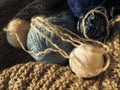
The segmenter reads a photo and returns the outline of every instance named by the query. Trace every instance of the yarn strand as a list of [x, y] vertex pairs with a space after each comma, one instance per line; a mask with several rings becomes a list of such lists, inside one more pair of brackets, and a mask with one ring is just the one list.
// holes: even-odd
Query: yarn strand
[[[46, 22], [45, 25], [42, 23], [38, 22], [38, 20], [37, 19], [33, 20], [38, 23], [41, 27], [43, 27], [48, 31], [52, 33], [54, 33], [60, 37], [63, 41], [70, 42], [72, 45], [77, 46], [75, 43], [75, 42], [79, 44], [83, 44], [82, 43], [74, 39], [73, 41], [73, 38], [69, 35], [64, 33], [60, 30], [67, 30], [67, 29], [57, 26], [54, 25], [53, 27], [53, 24], [49, 23], [48, 21], [41, 17], [41, 19], [39, 16], [39, 20], [43, 20], [41, 21]], [[67, 39], [63, 38], [66, 37], [67, 37]], [[72, 34], [72, 33], [70, 30], [71, 34]]]
[[64, 58], [69, 58], [69, 55], [63, 50], [58, 47], [60, 46], [58, 46], [50, 39], [49, 38], [49, 37], [45, 35], [36, 28], [32, 22], [31, 25], [34, 29], [34, 31], [35, 29], [37, 33], [38, 31], [38, 34], [42, 36], [44, 38], [48, 40], [58, 51]]
[[[26, 49], [25, 48], [21, 42], [21, 41], [18, 36], [17, 33], [14, 33], [17, 39], [21, 46], [26, 52], [31, 53], [37, 56], [40, 55], [48, 53], [50, 51], [58, 52], [65, 58], [72, 60], [72, 58], [62, 49], [56, 44], [46, 35], [39, 30], [34, 24], [36, 24], [45, 29], [49, 32], [50, 32], [57, 35], [58, 36], [64, 41], [71, 43], [72, 45], [76, 47], [81, 47], [79, 46], [84, 45], [84, 43], [80, 42], [85, 39], [83, 39], [80, 41], [81, 40], [77, 40], [78, 38], [73, 40], [73, 39], [70, 35], [66, 34], [64, 34], [61, 30], [60, 32], [61, 28], [63, 30], [68, 30], [61, 27], [58, 28], [57, 26], [53, 26], [52, 24], [42, 17], [40, 18], [39, 19], [40, 20], [42, 21], [38, 22], [38, 19], [34, 19], [32, 19], [31, 26], [37, 33], [48, 41], [49, 41], [51, 45], [55, 47], [54, 49], [52, 48], [48, 48], [43, 51], [42, 51], [38, 53], [32, 52], [34, 51], [29, 51]], [[107, 60], [106, 58], [106, 63], [104, 67], [101, 68], [96, 70], [96, 72], [92, 73], [90, 71], [86, 70], [85, 66], [81, 63], [83, 66], [84, 67], [80, 67], [84, 70], [91, 75], [97, 75], [102, 72], [106, 70], [108, 67], [110, 63], [110, 58], [107, 56], [106, 55]], [[99, 44], [103, 46], [103, 48], [106, 48], [107, 54], [109, 49], [110, 48], [106, 47], [108, 46], [98, 41], [95, 41], [91, 39], [87, 38], [88, 39], [84, 41], [88, 41], [93, 42]], [[70, 32], [70, 34], [73, 34], [73, 33]], [[74, 34], [76, 37], [77, 35]], [[78, 42], [78, 44], [75, 43]]]
[[108, 37], [109, 33], [109, 21], [107, 16], [102, 12], [98, 10], [92, 9], [94, 10], [91, 10], [86, 14], [82, 20], [82, 23], [83, 33], [85, 37], [85, 38], [90, 39], [87, 35], [86, 32], [85, 21], [88, 16], [92, 13], [94, 12], [100, 14], [104, 16], [107, 22], [107, 28], [106, 26], [107, 34], [107, 35], [104, 41], [105, 42]]
[[109, 21], [107, 16], [102, 12], [101, 12], [98, 10], [92, 9], [94, 10], [90, 10], [85, 16], [82, 20], [82, 22], [83, 34], [87, 40], [89, 40], [93, 42], [95, 42], [101, 45], [105, 48], [106, 48], [107, 51], [109, 51], [109, 50], [108, 46], [107, 46], [101, 42], [94, 40], [91, 39], [87, 36], [86, 31], [85, 22], [86, 18], [90, 15], [89, 14], [94, 12], [97, 13], [102, 14], [106, 19], [107, 25], [106, 29], [107, 31], [107, 35], [105, 39], [104, 38], [104, 42], [105, 44], [107, 37], [108, 39], [109, 33]]
[[14, 33], [14, 34], [16, 37], [23, 50], [27, 51], [26, 52], [34, 54], [35, 56], [39, 56], [40, 55], [45, 54], [51, 51], [58, 52], [58, 51], [51, 48], [48, 48], [43, 51], [42, 51], [38, 53], [36, 53], [32, 51], [30, 51], [25, 48], [17, 34], [18, 33]]
[[[94, 40], [93, 40], [89, 38], [85, 39], [81, 38], [78, 38], [80, 37], [69, 30], [68, 29], [59, 27], [59, 28], [56, 26], [55, 25], [53, 26], [54, 25], [50, 23], [46, 20], [45, 19], [45, 18], [40, 17], [36, 17], [38, 18], [34, 20], [33, 18], [32, 21], [37, 22], [40, 26], [44, 28], [48, 31], [52, 33], [54, 33], [60, 37], [63, 41], [70, 42], [73, 46], [78, 47], [78, 46], [84, 44], [80, 41], [87, 41], [96, 43], [100, 45], [102, 45], [102, 47], [106, 49], [106, 51], [110, 52], [109, 51], [109, 50], [108, 46], [101, 42]], [[77, 37], [78, 39], [77, 40], [72, 38], [69, 34], [66, 34], [61, 31], [63, 30], [63, 29], [67, 31], [71, 34]], [[38, 22], [38, 20], [43, 21], [41, 22], [45, 22], [45, 24]], [[68, 37], [67, 40], [63, 37]], [[108, 34], [109, 36], [109, 31], [107, 28]], [[85, 29], [84, 27], [84, 31], [87, 31]], [[85, 32], [84, 34], [87, 36]], [[106, 39], [108, 37], [107, 35]], [[94, 11], [93, 9], [92, 12]], [[108, 29], [108, 24], [107, 27]], [[96, 9], [95, 11], [97, 11]], [[108, 20], [107, 18], [106, 20]], [[60, 30], [61, 28], [62, 30]], [[77, 43], [79, 44], [76, 44]]]

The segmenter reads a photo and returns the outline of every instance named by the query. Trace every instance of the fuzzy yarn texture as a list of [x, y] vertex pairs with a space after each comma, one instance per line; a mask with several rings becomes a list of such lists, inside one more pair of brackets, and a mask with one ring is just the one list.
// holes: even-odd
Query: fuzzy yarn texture
[[99, 6], [103, 6], [107, 8], [108, 12], [109, 12], [112, 7], [119, 6], [120, 2], [119, 0], [113, 0], [115, 1], [111, 0], [67, 0], [69, 6], [71, 11], [75, 17], [79, 18], [83, 16], [90, 10], [95, 8]]
[[4, 68], [12, 66], [12, 65], [17, 64], [21, 62], [25, 62], [27, 61], [34, 60], [30, 57], [31, 56], [27, 54], [22, 50], [17, 50], [9, 45], [5, 38], [5, 33], [2, 31], [3, 29], [12, 19], [17, 18], [25, 20], [30, 21], [31, 18], [35, 15], [45, 15], [47, 16], [54, 13], [58, 12], [63, 9], [65, 0], [0, 0], [0, 49], [1, 47], [0, 54], [0, 61], [1, 65], [0, 66], [0, 70], [4, 69]]
[[31, 18], [36, 15], [45, 15], [47, 16], [54, 13], [58, 12], [64, 8], [64, 5], [66, 0], [0, 0], [0, 31], [11, 19], [18, 18], [23, 19], [29, 21], [30, 21]]
[[[80, 18], [79, 19], [77, 23], [77, 33], [78, 33], [80, 37], [86, 38], [90, 38], [96, 40], [101, 41], [103, 42], [107, 37], [109, 33], [109, 27], [108, 29], [109, 23], [108, 18], [106, 14], [107, 10], [103, 7], [97, 7], [96, 9], [90, 10], [87, 14], [86, 13], [84, 17]], [[87, 36], [84, 35], [86, 34]]]
[[12, 67], [4, 70], [1, 72], [0, 73], [0, 90], [39, 90], [39, 89], [46, 90], [85, 90], [119, 90], [120, 88], [120, 49], [120, 34], [117, 34], [113, 40], [112, 38], [112, 41], [107, 43], [111, 49], [110, 51], [111, 59], [111, 64], [107, 71], [94, 78], [90, 79], [81, 79], [76, 76], [71, 70], [68, 66], [62, 66], [50, 64], [42, 64], [38, 62], [30, 62], [23, 64], [19, 64]]
[[[107, 44], [108, 44], [110, 48], [111, 62], [110, 66], [107, 71], [94, 78], [88, 79], [80, 79], [72, 72], [68, 66], [64, 66], [46, 64], [42, 64], [38, 62], [34, 62], [33, 58], [22, 50], [16, 49], [9, 45], [6, 39], [5, 34], [2, 30], [2, 29], [11, 19], [15, 17], [18, 12], [20, 16], [24, 18], [28, 18], [30, 18], [30, 14], [25, 15], [25, 17], [24, 16], [25, 13], [21, 13], [21, 16], [19, 12], [22, 12], [27, 9], [31, 3], [34, 7], [35, 8], [28, 13], [36, 12], [35, 7], [40, 5], [42, 4], [36, 3], [33, 2], [38, 1], [49, 1], [54, 2], [54, 0], [0, 0], [0, 90], [45, 90], [43, 89], [48, 90], [48, 89], [53, 90], [119, 90], [120, 88], [120, 33], [118, 33], [114, 35], [112, 34], [110, 38], [111, 38]], [[51, 4], [47, 2], [49, 5]], [[26, 10], [29, 11], [28, 9]]]
[[[73, 47], [74, 46], [69, 43], [64, 41], [54, 32], [53, 33], [51, 32], [47, 29], [46, 29], [40, 25], [38, 25], [42, 22], [46, 27], [46, 23], [45, 21], [43, 22], [39, 20], [40, 19], [38, 18], [42, 16], [37, 16], [39, 17], [36, 17], [36, 18], [32, 20], [33, 24], [30, 29], [28, 33], [27, 40], [27, 47], [29, 51], [34, 51], [32, 52], [38, 53], [44, 51], [49, 48], [53, 49], [55, 50], [56, 48], [50, 43], [48, 39], [42, 36], [43, 35], [47, 36], [51, 41], [63, 50], [69, 54], [72, 51]], [[73, 18], [69, 12], [61, 12], [61, 13], [54, 15], [53, 15], [49, 17], [45, 17], [46, 20], [48, 20], [48, 22], [57, 27], [59, 26], [59, 27], [63, 28], [67, 28], [73, 32], [74, 32], [75, 28], [75, 22]], [[57, 64], [64, 65], [68, 64], [68, 59], [64, 58], [59, 52], [50, 51], [48, 52], [47, 53], [36, 56], [35, 54], [31, 53], [30, 53], [32, 57], [36, 58], [35, 59], [35, 60], [45, 63], [52, 63]], [[63, 29], [60, 30], [65, 34], [69, 34]], [[35, 28], [39, 30], [39, 31], [43, 34], [41, 35], [35, 30]]]
[[[32, 60], [23, 55], [23, 52], [14, 51], [14, 48], [9, 48], [11, 47], [7, 44], [9, 43], [4, 43], [4, 45], [0, 43], [0, 46], [2, 46], [2, 49], [1, 48], [0, 51], [0, 57], [2, 56], [4, 57], [0, 58], [0, 69], [6, 66], [10, 68], [5, 69], [0, 72], [0, 90], [42, 90], [84, 90], [119, 90], [120, 88], [120, 33], [118, 33], [114, 35], [114, 39], [112, 35], [112, 37], [107, 43], [107, 44], [110, 48], [111, 63], [109, 67], [105, 72], [100, 74], [99, 76], [89, 79], [81, 79], [76, 76], [71, 70], [68, 66], [61, 66], [53, 64], [42, 64], [39, 62], [33, 62], [29, 61], [29, 62], [26, 60]], [[20, 64], [18, 64], [13, 66], [14, 61], [18, 63]], [[5, 47], [8, 46], [6, 52], [3, 48], [7, 48]], [[24, 61], [26, 61], [26, 64], [25, 62], [21, 64], [20, 63]], [[12, 55], [11, 52], [12, 52], [16, 52], [14, 53]], [[5, 40], [1, 40], [2, 43]], [[11, 67], [7, 66], [9, 65], [13, 67]], [[14, 57], [15, 58], [10, 58], [10, 57]], [[17, 56], [11, 56], [14, 55], [15, 55]], [[17, 55], [16, 55], [15, 53], [17, 53]], [[19, 61], [20, 59], [21, 61], [21, 62]], [[8, 54], [9, 52], [9, 56]], [[5, 56], [6, 54], [6, 58]]]

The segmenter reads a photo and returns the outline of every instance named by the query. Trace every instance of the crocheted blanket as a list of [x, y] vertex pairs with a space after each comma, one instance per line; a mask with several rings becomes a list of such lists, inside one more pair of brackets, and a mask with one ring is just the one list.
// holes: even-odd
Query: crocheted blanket
[[[111, 37], [107, 43], [107, 44], [110, 48], [111, 63], [108, 69], [104, 72], [97, 76], [93, 78], [87, 79], [83, 79], [79, 78], [73, 73], [69, 67], [70, 66], [63, 66], [52, 64], [43, 64], [39, 62], [35, 62], [33, 58], [25, 52], [22, 50], [14, 48], [8, 44], [5, 34], [2, 30], [2, 29], [9, 21], [10, 20], [15, 17], [20, 17], [21, 19], [24, 15], [24, 19], [29, 20], [33, 14], [37, 14], [37, 12], [32, 14], [30, 14], [32, 9], [34, 12], [35, 6], [34, 9], [31, 8], [29, 13], [23, 15], [23, 12], [28, 11], [28, 7], [33, 5], [34, 7], [34, 4], [39, 2], [41, 5], [40, 1], [48, 1], [46, 0], [1, 0], [0, 3], [0, 90], [120, 90], [120, 34], [118, 31], [116, 35], [111, 35]], [[58, 0], [47, 0], [51, 2], [57, 1]], [[47, 10], [44, 14], [48, 14]], [[43, 6], [40, 6], [43, 8], [44, 4]]]

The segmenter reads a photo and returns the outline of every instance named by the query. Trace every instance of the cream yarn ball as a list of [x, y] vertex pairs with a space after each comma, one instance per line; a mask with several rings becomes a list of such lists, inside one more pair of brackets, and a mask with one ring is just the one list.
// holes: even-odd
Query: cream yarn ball
[[30, 27], [30, 23], [24, 20], [17, 18], [14, 19], [8, 23], [7, 27], [5, 28], [4, 29], [5, 32], [6, 30], [7, 40], [9, 43], [9, 44], [13, 46], [13, 47], [22, 48], [18, 40], [17, 41], [17, 36], [19, 38], [23, 46], [26, 47], [26, 45], [27, 35]]
[[100, 74], [101, 72], [105, 71], [108, 67], [110, 63], [110, 58], [108, 54], [106, 53], [105, 52], [103, 49], [97, 48], [93, 46], [89, 45], [85, 44], [87, 45], [82, 44], [84, 45], [79, 45], [81, 46], [77, 47], [74, 49], [73, 50], [70, 54], [70, 61], [69, 59], [70, 66], [72, 70], [78, 77], [85, 78], [90, 78]]

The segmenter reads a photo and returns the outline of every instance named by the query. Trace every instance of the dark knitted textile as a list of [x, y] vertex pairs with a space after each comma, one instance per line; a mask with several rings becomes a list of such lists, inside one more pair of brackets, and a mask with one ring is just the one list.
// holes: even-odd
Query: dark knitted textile
[[14, 17], [15, 17], [15, 15], [25, 7], [27, 6], [25, 5], [29, 5], [33, 0], [0, 0], [0, 71], [4, 69], [12, 66], [13, 65], [24, 62], [29, 62], [27, 61], [34, 60], [30, 57], [31, 56], [27, 54], [22, 50], [20, 50], [16, 49], [9, 45], [6, 39], [6, 35], [5, 34], [2, 30], [5, 25]]
[[[0, 42], [0, 63], [3, 63], [1, 64], [0, 65], [0, 70], [1, 70], [7, 67], [11, 66], [20, 62], [25, 62], [31, 60], [32, 60], [30, 56], [31, 55], [26, 54], [24, 51], [20, 50], [18, 50], [10, 46], [7, 42], [5, 35], [2, 31], [3, 27], [5, 27], [7, 23], [14, 18], [19, 18], [30, 21], [31, 18], [35, 15], [35, 16], [38, 15], [48, 15], [58, 12], [63, 9], [64, 9], [64, 5], [66, 1], [67, 0], [0, 0], [0, 39], [1, 37]], [[26, 58], [27, 60], [23, 59]], [[3, 53], [5, 54], [2, 54]]]
[[6, 25], [10, 19], [14, 17], [16, 13], [17, 13], [31, 1], [32, 0], [0, 0], [0, 31], [4, 26], [5, 25]]
[[6, 41], [5, 35], [1, 30], [0, 32], [0, 71], [4, 69], [12, 66], [19, 63], [24, 63], [29, 61], [33, 61], [33, 59], [29, 56], [31, 55], [26, 54], [25, 51], [18, 49], [14, 48], [8, 44], [7, 39]]
[[61, 8], [62, 6], [63, 8], [64, 2], [67, 0], [0, 0], [0, 30], [13, 18], [19, 18], [27, 20], [30, 20], [32, 16], [33, 17], [35, 15], [47, 15], [57, 12], [55, 11], [59, 11]]

